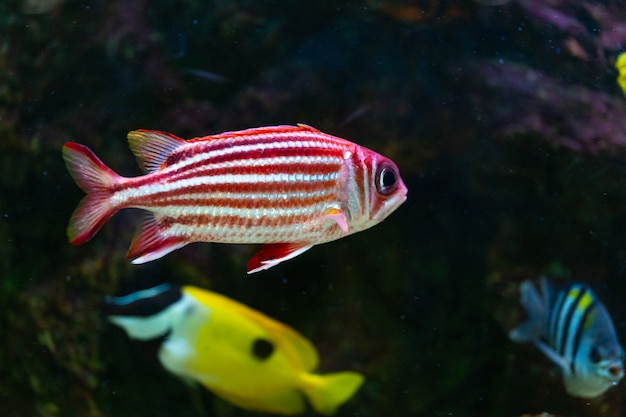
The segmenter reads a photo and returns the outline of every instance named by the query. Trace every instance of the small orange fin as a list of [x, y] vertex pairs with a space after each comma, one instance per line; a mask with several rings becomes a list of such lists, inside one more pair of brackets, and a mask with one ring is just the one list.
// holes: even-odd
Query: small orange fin
[[247, 273], [249, 274], [268, 269], [284, 261], [294, 258], [312, 247], [314, 244], [306, 243], [280, 243], [276, 244], [266, 244], [252, 257], [247, 266]]

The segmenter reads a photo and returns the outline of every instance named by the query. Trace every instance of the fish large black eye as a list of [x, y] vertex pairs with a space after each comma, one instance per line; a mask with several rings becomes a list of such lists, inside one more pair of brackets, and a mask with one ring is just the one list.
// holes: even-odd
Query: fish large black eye
[[590, 362], [596, 363], [600, 362], [601, 358], [601, 355], [597, 347], [593, 347], [590, 352], [589, 357], [589, 359], [592, 361]]
[[384, 162], [378, 167], [375, 178], [377, 191], [384, 195], [389, 195], [397, 188], [399, 176], [396, 167], [390, 163]]
[[254, 340], [252, 347], [252, 353], [256, 358], [260, 360], [264, 360], [270, 357], [274, 350], [274, 344], [268, 340], [259, 338]]

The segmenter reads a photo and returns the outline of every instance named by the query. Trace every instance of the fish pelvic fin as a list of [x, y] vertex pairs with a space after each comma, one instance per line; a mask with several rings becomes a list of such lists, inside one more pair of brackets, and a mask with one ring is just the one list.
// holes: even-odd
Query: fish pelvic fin
[[363, 375], [359, 373], [350, 371], [322, 375], [306, 373], [302, 374], [303, 386], [303, 390], [313, 409], [317, 412], [324, 415], [330, 415], [335, 413], [338, 407], [350, 399], [362, 385], [365, 379]]
[[182, 241], [180, 238], [167, 236], [162, 233], [156, 219], [150, 215], [145, 221], [133, 239], [126, 256], [134, 264], [143, 264], [160, 258], [171, 252], [188, 244], [190, 242]]
[[63, 147], [63, 156], [67, 169], [77, 184], [87, 195], [82, 199], [72, 215], [67, 229], [67, 233], [70, 243], [77, 245], [81, 244], [91, 239], [108, 219], [118, 210], [111, 202], [111, 198], [114, 192], [113, 186], [124, 179], [107, 166], [87, 147], [73, 142], [67, 142]]
[[129, 145], [137, 160], [140, 167], [144, 173], [150, 173], [158, 171], [167, 161], [176, 148], [187, 143], [187, 141], [169, 133], [153, 130], [146, 130], [142, 129], [129, 132], [127, 135]]
[[552, 361], [559, 367], [563, 374], [567, 376], [572, 374], [572, 370], [571, 363], [561, 356], [549, 346], [543, 342], [539, 340], [534, 340], [535, 346], [542, 352]]
[[250, 274], [268, 269], [284, 261], [294, 258], [312, 247], [314, 244], [306, 243], [287, 243], [265, 244], [250, 260], [247, 265], [247, 273]]
[[[537, 340], [541, 337], [544, 318], [546, 311], [545, 300], [537, 290], [535, 286], [530, 280], [525, 280], [520, 287], [520, 300], [522, 305], [526, 311], [528, 317], [527, 320], [512, 330], [509, 334], [510, 339], [518, 343], [525, 343]], [[542, 280], [542, 286], [545, 285]]]

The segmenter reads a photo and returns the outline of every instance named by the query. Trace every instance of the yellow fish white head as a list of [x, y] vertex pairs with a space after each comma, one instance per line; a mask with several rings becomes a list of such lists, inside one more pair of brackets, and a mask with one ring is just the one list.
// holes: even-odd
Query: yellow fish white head
[[110, 321], [124, 329], [131, 338], [141, 340], [164, 338], [158, 353], [161, 364], [169, 371], [183, 378], [195, 380], [225, 400], [246, 409], [289, 415], [303, 413], [306, 408], [305, 398], [318, 413], [331, 414], [354, 394], [364, 381], [363, 375], [355, 372], [344, 372], [322, 375], [312, 373], [319, 363], [318, 354], [311, 342], [291, 328], [240, 303], [219, 294], [191, 286], [178, 287], [167, 284], [120, 297], [107, 297], [105, 303]]

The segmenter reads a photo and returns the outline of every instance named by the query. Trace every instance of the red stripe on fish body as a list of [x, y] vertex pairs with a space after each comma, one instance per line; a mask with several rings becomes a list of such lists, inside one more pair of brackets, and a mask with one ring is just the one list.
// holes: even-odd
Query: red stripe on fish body
[[151, 260], [185, 244], [198, 241], [232, 243], [287, 244], [284, 248], [271, 248], [271, 257], [285, 249], [285, 260], [315, 244], [327, 242], [372, 226], [381, 221], [405, 200], [406, 189], [393, 162], [371, 150], [303, 125], [251, 129], [184, 141], [172, 135], [153, 131], [136, 131], [129, 133], [130, 145], [147, 174], [141, 177], [118, 179], [111, 190], [110, 204], [117, 209], [133, 207], [149, 210], [155, 215], [133, 241], [128, 256], [139, 262]]

